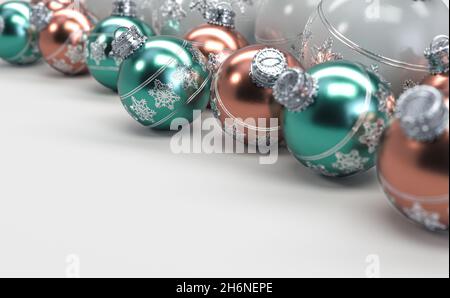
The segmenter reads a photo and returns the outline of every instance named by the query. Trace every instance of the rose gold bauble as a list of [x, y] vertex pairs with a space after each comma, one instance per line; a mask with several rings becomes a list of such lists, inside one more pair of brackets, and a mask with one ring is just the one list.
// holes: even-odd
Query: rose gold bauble
[[[268, 133], [275, 131], [278, 133], [278, 140], [282, 139], [281, 122], [280, 118], [282, 110], [282, 106], [275, 101], [272, 89], [258, 87], [253, 81], [250, 75], [251, 65], [256, 54], [261, 50], [266, 48], [266, 46], [260, 45], [252, 45], [237, 51], [229, 56], [220, 67], [212, 86], [212, 107], [226, 132], [235, 134], [236, 138], [246, 143], [253, 143], [254, 137], [261, 136], [265, 138]], [[291, 54], [281, 51], [287, 60], [288, 67], [302, 68], [301, 64]], [[279, 124], [275, 126], [271, 125], [271, 119], [277, 119]], [[254, 122], [253, 126], [242, 122], [248, 119]], [[230, 127], [229, 124], [234, 120], [239, 120], [234, 122], [238, 126]], [[259, 119], [264, 120], [259, 123]]]
[[449, 75], [447, 74], [445, 75], [434, 75], [430, 76], [423, 80], [421, 84], [424, 85], [428, 85], [440, 90], [444, 97], [448, 105], [449, 99]]
[[64, 9], [55, 13], [47, 27], [40, 33], [39, 46], [42, 54], [47, 63], [55, 69], [67, 75], [74, 75], [86, 73], [87, 69], [85, 62], [85, 42], [86, 36], [92, 28], [92, 23], [86, 15], [78, 11], [68, 9]]
[[212, 53], [212, 55], [217, 55], [219, 61], [217, 62], [221, 63], [232, 53], [241, 48], [248, 46], [248, 42], [242, 34], [235, 30], [224, 26], [208, 24], [204, 24], [194, 29], [186, 34], [184, 39], [192, 42], [208, 59]]
[[97, 21], [97, 17], [88, 10], [83, 0], [79, 2], [78, 6], [76, 5], [74, 0], [32, 0], [30, 4], [35, 4], [44, 3], [47, 8], [53, 13], [61, 10], [66, 9], [78, 10], [83, 13], [87, 15], [91, 22], [96, 23]]
[[[380, 182], [393, 205], [403, 214], [413, 221], [420, 224], [433, 231], [448, 230], [449, 222], [449, 132], [448, 125], [445, 132], [436, 140], [432, 142], [417, 141], [407, 137], [399, 120], [395, 120], [386, 131], [379, 148], [378, 165], [378, 170]], [[433, 86], [443, 93], [447, 109], [449, 105], [448, 90], [448, 76], [431, 76], [422, 83]]]

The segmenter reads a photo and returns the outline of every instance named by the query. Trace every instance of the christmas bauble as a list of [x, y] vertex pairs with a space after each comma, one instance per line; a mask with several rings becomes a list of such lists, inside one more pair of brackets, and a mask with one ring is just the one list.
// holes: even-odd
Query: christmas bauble
[[[86, 45], [87, 35], [92, 28], [92, 24], [89, 18], [81, 11], [69, 9], [63, 9], [51, 14], [50, 20], [40, 33], [39, 40], [39, 48], [45, 60], [51, 67], [60, 72], [67, 75], [73, 75], [82, 74], [87, 72], [86, 59]], [[43, 17], [45, 20], [47, 17]]]
[[236, 30], [242, 33], [248, 41], [253, 41], [254, 37], [254, 19], [258, 5], [260, 0], [226, 0], [222, 1], [216, 0], [155, 0], [152, 5], [154, 9], [153, 16], [153, 24], [155, 29], [159, 31], [161, 35], [171, 35], [179, 37], [185, 36], [188, 31], [204, 23], [204, 18], [200, 12], [196, 9], [191, 9], [191, 6], [195, 6], [197, 3], [217, 5], [219, 3], [230, 3], [237, 13], [236, 18]]
[[307, 68], [319, 63], [342, 58], [368, 65], [377, 64], [380, 72], [391, 84], [394, 94], [399, 95], [403, 92], [405, 86], [420, 82], [428, 73], [427, 61], [423, 56], [423, 52], [433, 38], [438, 35], [448, 35], [449, 26], [448, 7], [442, 0], [414, 1], [383, 0], [371, 1], [355, 1], [323, 0], [311, 17], [301, 35], [301, 45], [299, 52], [302, 60]]
[[120, 69], [118, 83], [118, 89], [123, 105], [131, 116], [142, 125], [152, 128], [164, 130], [169, 130], [173, 119], [182, 118], [190, 122], [194, 119], [193, 110], [205, 110], [208, 103], [210, 95], [211, 76], [207, 68], [206, 59], [200, 51], [188, 42], [175, 37], [163, 36], [147, 39], [133, 26], [113, 42], [113, 50], [115, 55], [124, 60]]
[[224, 4], [219, 4], [217, 5], [199, 5], [199, 9], [202, 13], [208, 23], [198, 26], [187, 33], [184, 39], [186, 39], [199, 48], [202, 53], [209, 59], [213, 55], [217, 59], [216, 63], [222, 63], [231, 53], [248, 45], [248, 43], [244, 36], [235, 29], [235, 20], [236, 14], [230, 5]]
[[64, 9], [68, 9], [77, 10], [87, 15], [91, 21], [91, 22], [96, 23], [97, 21], [97, 16], [87, 9], [86, 5], [84, 0], [32, 0], [30, 3], [34, 5], [41, 4], [45, 5], [46, 8], [52, 12], [55, 12]]
[[12, 64], [30, 64], [39, 60], [41, 56], [37, 44], [37, 40], [38, 36], [37, 32], [30, 23], [31, 5], [22, 1], [8, 1], [0, 5], [0, 58]]
[[220, 67], [214, 80], [211, 106], [215, 115], [220, 121], [225, 132], [233, 136], [238, 140], [249, 144], [270, 143], [276, 143], [282, 136], [280, 125], [280, 118], [282, 106], [274, 100], [272, 88], [276, 74], [280, 74], [287, 66], [301, 68], [300, 63], [290, 54], [271, 48], [267, 48], [262, 45], [253, 45], [237, 51], [227, 58]]
[[279, 0], [275, 1], [271, 0], [263, 0], [262, 2], [256, 18], [255, 33], [256, 41], [261, 44], [280, 48], [289, 51], [293, 51], [298, 45], [300, 35], [311, 14], [317, 7], [320, 0], [305, 0], [301, 1], [295, 0]]
[[87, 65], [92, 76], [100, 83], [106, 87], [116, 91], [119, 68], [121, 61], [120, 59], [112, 55], [112, 41], [126, 29], [135, 26], [142, 35], [149, 37], [155, 35], [153, 29], [143, 22], [136, 18], [136, 6], [135, 1], [125, 0], [115, 1], [113, 5], [113, 12], [111, 16], [98, 23], [89, 35], [87, 46], [88, 55], [87, 60]]
[[289, 69], [280, 76], [274, 88], [275, 98], [285, 107], [283, 119], [283, 132], [288, 147], [294, 156], [305, 166], [323, 175], [333, 177], [340, 177], [352, 175], [365, 171], [373, 167], [375, 163], [375, 155], [379, 140], [385, 127], [389, 124], [389, 116], [394, 100], [389, 88], [389, 84], [373, 71], [361, 65], [346, 61], [336, 61], [318, 65], [305, 72], [294, 69]]
[[378, 163], [378, 172], [379, 180], [390, 201], [395, 208], [412, 221], [432, 231], [448, 231], [449, 223], [449, 110], [448, 94], [444, 95], [436, 88], [424, 85], [415, 87], [405, 92], [399, 100], [397, 118], [386, 131], [380, 144]]

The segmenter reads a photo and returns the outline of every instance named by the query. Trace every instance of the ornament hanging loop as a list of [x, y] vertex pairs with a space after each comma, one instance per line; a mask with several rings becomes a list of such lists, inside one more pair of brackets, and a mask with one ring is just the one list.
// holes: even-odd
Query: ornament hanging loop
[[449, 111], [445, 105], [442, 93], [437, 89], [430, 86], [422, 85], [413, 88], [405, 92], [400, 98], [398, 104], [397, 116], [406, 135], [412, 139], [419, 141], [428, 142], [433, 141], [441, 136], [448, 127], [449, 119]]
[[276, 49], [270, 48], [266, 48], [259, 51], [255, 56], [252, 62], [250, 71], [250, 75], [253, 81], [258, 87], [265, 88], [272, 88], [275, 84], [281, 74], [286, 70], [287, 66], [287, 60], [284, 54]]

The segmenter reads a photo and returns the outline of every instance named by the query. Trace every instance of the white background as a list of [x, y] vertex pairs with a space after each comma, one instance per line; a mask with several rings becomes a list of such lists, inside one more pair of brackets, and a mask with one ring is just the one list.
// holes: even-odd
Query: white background
[[335, 181], [321, 178], [305, 170], [287, 153], [283, 151], [278, 163], [271, 166], [261, 166], [256, 155], [173, 155], [170, 149], [170, 134], [156, 133], [140, 126], [127, 115], [116, 95], [103, 88], [89, 77], [66, 78], [45, 66], [15, 67], [0, 62], [0, 276], [33, 276], [134, 277], [319, 277], [347, 276], [366, 277], [367, 257], [374, 254], [379, 256], [381, 277], [449, 277], [449, 236], [429, 233], [411, 224], [391, 209], [378, 186], [374, 172], [355, 178]]

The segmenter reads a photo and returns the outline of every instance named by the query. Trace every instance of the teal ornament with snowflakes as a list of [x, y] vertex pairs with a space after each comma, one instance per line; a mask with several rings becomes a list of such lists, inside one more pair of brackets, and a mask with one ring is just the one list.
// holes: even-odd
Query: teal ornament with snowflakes
[[145, 36], [150, 37], [155, 35], [154, 30], [144, 22], [137, 18], [137, 9], [135, 1], [125, 0], [121, 0], [113, 2], [113, 11], [111, 16], [99, 22], [88, 36], [87, 47], [88, 54], [86, 62], [89, 70], [91, 74], [99, 83], [108, 88], [117, 91], [117, 83], [121, 59], [112, 55], [112, 41], [125, 30], [130, 27], [135, 26], [140, 33]]
[[208, 69], [206, 59], [201, 52], [190, 43], [179, 38], [164, 36], [146, 38], [133, 26], [118, 37], [113, 42], [113, 51], [115, 55], [123, 60], [119, 73], [118, 84], [118, 91], [123, 105], [130, 115], [138, 122], [147, 127], [162, 130], [169, 130], [173, 120], [180, 118], [192, 123], [194, 116], [194, 111], [198, 110], [202, 111], [206, 108], [210, 97], [211, 74]]
[[345, 61], [336, 61], [317, 65], [306, 72], [296, 69], [289, 69], [279, 77], [274, 89], [274, 95], [278, 102], [285, 106], [283, 120], [283, 130], [286, 142], [294, 157], [307, 167], [320, 174], [332, 177], [344, 177], [360, 173], [371, 169], [375, 164], [375, 157], [378, 145], [385, 128], [390, 122], [394, 100], [389, 84], [385, 81], [374, 71], [356, 63]]

